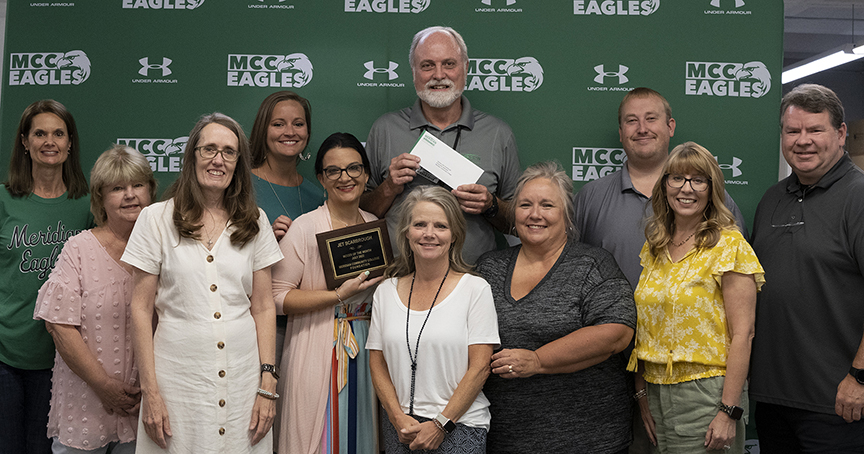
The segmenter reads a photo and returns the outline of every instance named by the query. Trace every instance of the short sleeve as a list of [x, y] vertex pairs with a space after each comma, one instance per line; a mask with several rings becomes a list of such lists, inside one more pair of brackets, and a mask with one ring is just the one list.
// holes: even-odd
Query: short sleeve
[[712, 275], [719, 285], [721, 284], [722, 276], [725, 272], [730, 271], [746, 275], [753, 275], [756, 283], [757, 291], [760, 291], [762, 286], [765, 282], [764, 275], [764, 271], [754, 251], [750, 245], [738, 230], [725, 230], [720, 242], [713, 249], [719, 253], [712, 270]]
[[640, 265], [643, 269], [647, 267], [654, 259], [650, 251], [650, 247], [648, 242], [646, 241], [643, 246], [639, 254], [640, 260]]
[[612, 323], [625, 325], [632, 328], [636, 328], [636, 309], [633, 295], [633, 290], [610, 253], [603, 249], [597, 248], [592, 248], [595, 264], [587, 275], [583, 286], [586, 291], [584, 296], [583, 319], [583, 326], [593, 326]]
[[476, 279], [478, 288], [473, 292], [472, 298], [468, 314], [468, 345], [481, 344], [493, 344], [496, 349], [500, 347], [500, 340], [498, 329], [497, 317], [491, 287], [486, 281], [479, 277], [471, 276], [472, 279]]
[[502, 151], [503, 155], [501, 157], [503, 164], [497, 190], [497, 195], [501, 198], [507, 200], [511, 199], [514, 195], [517, 184], [522, 172], [517, 148], [515, 138], [508, 126], [508, 135], [505, 147]]
[[139, 215], [122, 256], [120, 260], [149, 274], [157, 275], [161, 273], [162, 257], [162, 237], [160, 230], [159, 217], [170, 216], [169, 204], [161, 203], [145, 207]]
[[383, 127], [380, 123], [383, 119], [378, 119], [372, 126], [368, 135], [365, 147], [370, 164], [371, 169], [369, 178], [366, 185], [368, 190], [373, 190], [385, 180], [381, 170], [383, 168], [382, 155], [386, 153], [383, 135]]
[[39, 290], [33, 316], [35, 320], [43, 320], [51, 323], [77, 326], [81, 326], [82, 298], [80, 258], [81, 251], [77, 236], [69, 239], [64, 246], [56, 264], [48, 279]]
[[259, 231], [255, 238], [255, 251], [253, 261], [253, 271], [258, 271], [279, 262], [283, 257], [272, 230], [270, 227], [269, 220], [265, 212], [259, 208]]
[[386, 310], [385, 305], [390, 302], [386, 301], [388, 292], [392, 292], [396, 282], [396, 278], [391, 278], [381, 283], [376, 289], [373, 296], [372, 313], [369, 331], [365, 346], [366, 350], [383, 350], [383, 344], [381, 328], [383, 322], [383, 318]]

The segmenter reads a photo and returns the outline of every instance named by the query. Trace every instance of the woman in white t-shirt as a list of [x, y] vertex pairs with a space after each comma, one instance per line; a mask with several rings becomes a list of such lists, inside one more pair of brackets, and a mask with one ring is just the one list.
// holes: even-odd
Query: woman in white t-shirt
[[499, 340], [496, 315], [490, 287], [482, 278], [473, 275], [461, 255], [466, 230], [465, 221], [455, 197], [440, 187], [429, 186], [415, 189], [406, 199], [401, 208], [397, 233], [400, 255], [387, 272], [388, 279], [379, 286], [374, 295], [370, 332], [366, 347], [370, 352], [370, 365], [374, 387], [388, 417], [382, 423], [387, 454], [426, 450], [437, 453], [464, 452], [485, 454], [485, 443], [490, 421], [489, 403], [481, 390], [490, 372], [490, 357]]

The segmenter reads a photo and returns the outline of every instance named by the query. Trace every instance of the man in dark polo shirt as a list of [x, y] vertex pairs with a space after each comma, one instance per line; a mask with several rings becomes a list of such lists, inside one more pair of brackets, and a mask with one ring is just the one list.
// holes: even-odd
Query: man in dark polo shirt
[[756, 403], [756, 424], [762, 454], [807, 452], [864, 453], [864, 422], [861, 417], [864, 406], [864, 256], [864, 176], [844, 151], [846, 132], [843, 106], [834, 92], [820, 85], [806, 84], [797, 87], [784, 96], [781, 106], [781, 150], [794, 173], [768, 189], [758, 206], [755, 217], [752, 244], [765, 270], [766, 282], [759, 297], [752, 357], [750, 395]]

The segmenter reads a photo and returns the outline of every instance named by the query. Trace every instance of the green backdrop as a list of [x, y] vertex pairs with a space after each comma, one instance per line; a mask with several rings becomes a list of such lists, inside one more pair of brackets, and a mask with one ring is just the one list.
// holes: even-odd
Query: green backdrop
[[[728, 188], [749, 221], [764, 190], [776, 181], [779, 143], [778, 110], [781, 91], [783, 4], [781, 0], [218, 0], [80, 0], [76, 2], [12, 1], [8, 2], [0, 128], [0, 173], [5, 174], [17, 123], [24, 108], [37, 99], [54, 98], [68, 106], [78, 122], [85, 174], [99, 154], [115, 142], [127, 143], [149, 157], [163, 190], [176, 176], [186, 136], [200, 115], [218, 110], [237, 119], [249, 133], [260, 101], [274, 90], [291, 89], [310, 99], [313, 107], [311, 151], [331, 132], [348, 131], [364, 140], [372, 123], [381, 114], [413, 104], [415, 97], [407, 55], [413, 33], [430, 25], [449, 25], [460, 31], [468, 44], [471, 67], [466, 94], [474, 106], [508, 121], [516, 136], [522, 165], [555, 158], [571, 171], [577, 187], [620, 167], [624, 157], [617, 135], [617, 106], [627, 90], [640, 86], [655, 88], [669, 100], [678, 124], [672, 146], [692, 139], [713, 151], [724, 171]], [[311, 163], [305, 163], [300, 172], [312, 177]]]
[[[725, 170], [728, 188], [749, 220], [763, 191], [776, 180], [783, 15], [782, 0], [653, 0], [649, 1], [541, 0], [115, 0], [92, 2], [8, 2], [0, 130], [0, 170], [4, 175], [20, 112], [35, 99], [56, 98], [69, 108], [78, 122], [85, 169], [113, 142], [122, 141], [150, 156], [163, 189], [176, 175], [185, 138], [199, 116], [217, 110], [236, 118], [249, 132], [261, 99], [277, 89], [292, 89], [311, 100], [313, 111], [311, 150], [333, 131], [348, 131], [364, 140], [373, 121], [383, 113], [410, 105], [415, 97], [407, 55], [412, 34], [428, 25], [449, 25], [460, 31], [468, 44], [471, 67], [467, 95], [475, 107], [507, 120], [516, 134], [522, 165], [553, 158], [572, 171], [576, 186], [620, 167], [623, 156], [617, 134], [617, 106], [626, 90], [643, 85], [659, 90], [670, 101], [678, 125], [672, 146], [691, 139], [711, 149]], [[310, 162], [300, 168], [311, 176]]]

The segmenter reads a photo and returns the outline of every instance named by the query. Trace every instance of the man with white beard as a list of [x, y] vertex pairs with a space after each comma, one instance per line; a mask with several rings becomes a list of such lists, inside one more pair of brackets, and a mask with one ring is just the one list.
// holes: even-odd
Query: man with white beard
[[404, 197], [416, 186], [435, 184], [419, 173], [420, 159], [409, 153], [423, 131], [430, 133], [485, 170], [477, 184], [462, 185], [452, 190], [466, 215], [467, 234], [462, 256], [472, 265], [481, 254], [495, 248], [494, 227], [506, 233], [508, 226], [509, 200], [513, 194], [521, 171], [514, 135], [504, 121], [473, 108], [466, 97], [462, 96], [466, 83], [469, 62], [466, 43], [453, 28], [436, 26], [424, 29], [415, 35], [409, 52], [414, 84], [418, 99], [413, 106], [383, 115], [372, 125], [366, 147], [371, 166], [370, 177], [367, 187], [373, 189], [361, 199], [361, 208], [387, 219], [390, 236], [395, 251], [396, 229], [396, 213]]

